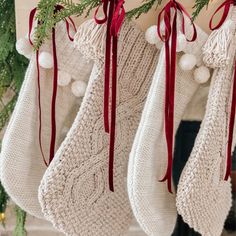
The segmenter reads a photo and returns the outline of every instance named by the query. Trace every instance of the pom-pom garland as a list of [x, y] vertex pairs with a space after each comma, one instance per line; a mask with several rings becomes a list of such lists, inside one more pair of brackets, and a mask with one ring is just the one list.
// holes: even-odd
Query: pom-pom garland
[[187, 71], [191, 70], [195, 67], [197, 63], [197, 59], [195, 55], [191, 54], [185, 54], [183, 55], [182, 55], [181, 59], [180, 57], [179, 65], [182, 70]]
[[158, 26], [154, 25], [150, 27], [146, 30], [145, 37], [146, 41], [149, 43], [154, 45], [159, 43], [160, 41], [160, 40], [157, 33], [157, 27]]
[[205, 66], [201, 66], [197, 68], [196, 68], [194, 72], [194, 79], [197, 83], [201, 84], [205, 83], [209, 80], [210, 76], [210, 72], [209, 68], [208, 68]]
[[83, 97], [85, 94], [87, 86], [86, 82], [79, 80], [78, 81], [74, 81], [72, 84], [71, 89], [72, 93], [77, 97]]
[[53, 58], [52, 54], [51, 54], [47, 52], [41, 52], [39, 56], [39, 64], [42, 68], [49, 69], [53, 68]]
[[72, 79], [70, 74], [64, 71], [59, 70], [58, 73], [58, 85], [63, 87], [64, 86], [70, 85], [68, 84], [71, 82], [71, 78]]

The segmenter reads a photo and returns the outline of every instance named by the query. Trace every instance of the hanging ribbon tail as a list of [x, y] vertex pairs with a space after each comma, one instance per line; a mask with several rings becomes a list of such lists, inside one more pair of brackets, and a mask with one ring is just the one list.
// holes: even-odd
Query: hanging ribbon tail
[[[53, 55], [54, 67], [53, 86], [53, 90], [51, 104], [51, 135], [50, 146], [49, 161], [47, 162], [44, 154], [42, 142], [42, 119], [41, 98], [40, 73], [39, 58], [39, 50], [36, 51], [36, 57], [37, 73], [38, 95], [38, 99], [39, 113], [38, 117], [39, 121], [39, 130], [38, 128], [39, 136], [38, 134], [39, 142], [39, 146], [42, 157], [44, 162], [46, 166], [48, 166], [54, 157], [55, 150], [56, 136], [56, 103], [57, 91], [58, 69], [58, 65], [56, 47], [56, 39], [55, 26], [52, 30], [52, 39]], [[30, 13], [29, 20], [29, 29], [28, 36], [30, 44], [33, 46], [33, 41], [31, 38], [31, 32], [32, 34], [34, 20], [37, 10], [35, 7]], [[69, 17], [69, 22], [66, 18], [65, 20], [68, 37], [72, 42], [74, 38], [70, 36], [70, 22], [73, 27], [76, 33], [76, 28], [74, 23], [72, 19]], [[59, 11], [64, 8], [64, 7], [60, 5], [56, 5], [55, 8], [55, 12]]]
[[[125, 0], [102, 0], [102, 5], [104, 17], [100, 18], [97, 17], [100, 6], [96, 9], [95, 13], [94, 18], [97, 24], [102, 24], [107, 23], [106, 41], [105, 56], [104, 84], [104, 106], [103, 110], [104, 120], [104, 128], [106, 133], [109, 133], [109, 165], [108, 173], [109, 179], [109, 187], [110, 191], [114, 192], [114, 160], [115, 144], [116, 108], [117, 86], [117, 61], [118, 39], [118, 34], [124, 20], [125, 16], [125, 11], [123, 5]], [[111, 101], [111, 111], [110, 108], [110, 99]], [[110, 82], [110, 74], [112, 78]], [[110, 90], [110, 84], [111, 86], [111, 93]], [[110, 72], [112, 67], [112, 73]], [[111, 120], [110, 122], [109, 117]]]
[[39, 145], [40, 150], [43, 160], [44, 163], [47, 167], [48, 165], [48, 164], [45, 157], [43, 149], [42, 140], [42, 117], [41, 100], [41, 94], [40, 77], [40, 72], [39, 59], [39, 52], [37, 49], [36, 53], [36, 57], [37, 73], [37, 78], [38, 94], [38, 108], [39, 113], [38, 117], [39, 121], [38, 133]]
[[233, 86], [232, 93], [231, 110], [229, 125], [228, 141], [227, 152], [227, 157], [226, 172], [224, 180], [227, 181], [229, 178], [231, 174], [232, 168], [232, 150], [233, 136], [235, 120], [236, 102], [236, 60], [235, 62], [234, 69]]
[[125, 18], [125, 10], [123, 4], [124, 4], [124, 0], [119, 0], [114, 13], [113, 16], [111, 26], [111, 35], [116, 36], [117, 36], [120, 30]]
[[56, 136], [56, 102], [57, 94], [58, 76], [58, 65], [57, 58], [56, 43], [55, 28], [53, 28], [52, 33], [52, 37], [53, 55], [54, 67], [53, 90], [51, 106], [51, 136], [50, 149], [49, 164], [50, 164], [54, 157], [55, 150]]
[[[197, 39], [197, 33], [195, 25], [193, 23], [193, 34], [191, 39], [187, 39], [185, 31], [185, 24], [184, 13], [191, 22], [190, 16], [181, 4], [174, 0], [170, 0], [166, 5], [161, 11], [158, 17], [157, 28], [157, 33], [160, 38], [165, 44], [166, 73], [166, 81], [165, 88], [166, 86], [165, 95], [165, 134], [167, 146], [168, 161], [167, 165], [167, 169], [164, 178], [159, 181], [163, 182], [167, 181], [168, 191], [172, 194], [172, 175], [173, 155], [174, 133], [174, 116], [175, 94], [176, 66], [176, 59], [177, 37], [177, 17], [179, 12], [182, 19], [182, 29], [183, 33], [188, 41], [191, 42]], [[161, 28], [161, 21], [162, 17], [164, 20], [165, 33], [162, 35]], [[171, 19], [171, 15], [173, 16], [173, 20]]]

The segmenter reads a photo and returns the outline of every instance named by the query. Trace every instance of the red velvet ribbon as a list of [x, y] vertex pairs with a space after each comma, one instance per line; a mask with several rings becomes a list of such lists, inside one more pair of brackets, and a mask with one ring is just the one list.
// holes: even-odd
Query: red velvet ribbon
[[[234, 71], [233, 86], [232, 91], [231, 110], [230, 114], [228, 135], [227, 152], [226, 171], [224, 179], [226, 182], [229, 178], [231, 174], [232, 168], [232, 152], [233, 134], [235, 121], [236, 101], [236, 62], [235, 60]], [[211, 18], [209, 25], [210, 29], [213, 30], [219, 29], [223, 24], [227, 18], [230, 10], [231, 6], [236, 4], [235, 0], [226, 0], [218, 7]], [[221, 17], [220, 20], [216, 26], [213, 26], [213, 20], [215, 16], [218, 12], [222, 10], [223, 8], [223, 12]]]
[[[113, 172], [114, 164], [114, 159], [115, 137], [116, 115], [116, 108], [117, 86], [117, 62], [118, 40], [118, 34], [119, 32], [125, 17], [125, 12], [123, 4], [124, 4], [124, 0], [102, 0], [102, 5], [104, 17], [101, 19], [97, 17], [100, 7], [100, 6], [96, 9], [95, 13], [94, 18], [97, 24], [102, 24], [107, 23], [106, 41], [105, 58], [104, 86], [104, 124], [105, 132], [110, 133], [109, 156], [109, 187], [112, 192], [114, 192], [114, 183], [113, 179], [114, 171]], [[111, 108], [110, 107], [110, 84], [111, 86]], [[111, 120], [109, 123], [109, 110], [112, 109], [110, 114]], [[112, 78], [110, 82], [110, 77], [111, 67], [112, 69]]]
[[[184, 14], [191, 22], [191, 17], [180, 3], [174, 0], [170, 0], [166, 5], [161, 11], [158, 17], [157, 28], [157, 32], [160, 38], [165, 44], [166, 73], [165, 108], [165, 133], [167, 145], [168, 159], [168, 163], [166, 173], [163, 179], [159, 181], [163, 182], [167, 181], [167, 186], [170, 193], [172, 193], [172, 170], [173, 154], [174, 132], [174, 115], [175, 93], [176, 65], [176, 58], [177, 36], [177, 18], [179, 13], [181, 17], [182, 29], [182, 33], [186, 36], [185, 27], [185, 21]], [[191, 40], [186, 38], [188, 42], [192, 42], [196, 40], [197, 36], [196, 26], [192, 23], [193, 30], [193, 34]], [[161, 32], [161, 26], [162, 18], [164, 19], [165, 32], [163, 35]], [[173, 18], [171, 17], [173, 13]]]
[[[209, 23], [209, 27], [211, 30], [215, 30], [221, 27], [225, 21], [228, 16], [230, 9], [231, 5], [236, 5], [235, 0], [227, 0], [223, 2], [216, 10], [212, 16]], [[223, 13], [220, 20], [216, 26], [213, 26], [213, 20], [216, 14], [220, 12], [223, 8]]]
[[[53, 58], [54, 65], [53, 84], [53, 89], [51, 101], [51, 133], [50, 148], [49, 159], [48, 163], [43, 152], [42, 137], [42, 119], [41, 98], [41, 93], [40, 76], [39, 55], [39, 50], [36, 50], [36, 57], [37, 75], [38, 97], [39, 115], [38, 120], [39, 118], [39, 145], [43, 160], [46, 166], [50, 164], [53, 159], [55, 151], [56, 133], [56, 100], [57, 96], [58, 74], [58, 65], [57, 56], [56, 43], [56, 39], [55, 26], [52, 30], [52, 36]], [[31, 34], [32, 32], [34, 19], [36, 14], [37, 10], [35, 7], [30, 13], [29, 20], [29, 31], [28, 36], [30, 44], [33, 46], [33, 42], [31, 38]], [[71, 24], [73, 28], [76, 33], [76, 28], [74, 22], [69, 16], [68, 21], [66, 18], [65, 20], [68, 37], [73, 42], [73, 38], [70, 34], [70, 25], [69, 20]], [[63, 7], [59, 5], [55, 5], [55, 12], [59, 11], [64, 8]], [[40, 22], [37, 23], [40, 24]]]

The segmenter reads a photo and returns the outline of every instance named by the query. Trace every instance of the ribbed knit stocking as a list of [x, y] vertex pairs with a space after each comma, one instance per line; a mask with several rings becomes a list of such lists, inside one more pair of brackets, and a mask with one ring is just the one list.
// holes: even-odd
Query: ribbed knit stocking
[[[37, 72], [37, 66], [35, 58], [35, 53], [31, 58], [19, 96], [16, 106], [6, 131], [2, 144], [0, 163], [0, 171], [1, 181], [8, 194], [16, 204], [29, 213], [40, 218], [44, 218], [38, 200], [38, 187], [42, 177], [46, 169], [40, 150], [39, 143], [39, 112], [38, 95]], [[59, 23], [56, 28], [56, 38], [58, 65], [59, 71], [70, 75], [73, 79], [77, 79], [87, 81], [92, 69], [92, 64], [82, 57], [78, 51], [74, 49], [73, 44], [68, 38], [65, 25], [64, 23]], [[78, 99], [72, 94], [70, 85], [63, 87], [58, 87], [56, 106], [56, 122], [57, 127], [56, 150], [65, 136], [65, 129], [69, 128], [79, 108]], [[47, 160], [49, 155], [51, 120], [51, 102], [53, 83], [53, 69], [46, 70], [40, 67], [41, 102], [42, 114], [42, 144], [45, 157]], [[40, 49], [40, 52], [51, 52], [51, 45], [47, 44]]]

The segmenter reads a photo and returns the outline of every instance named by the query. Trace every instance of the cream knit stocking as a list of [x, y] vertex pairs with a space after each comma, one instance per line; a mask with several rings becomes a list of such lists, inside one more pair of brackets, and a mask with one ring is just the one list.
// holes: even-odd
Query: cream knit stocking
[[157, 49], [146, 42], [142, 33], [131, 24], [124, 23], [119, 36], [118, 71], [118, 89], [117, 112], [115, 156], [114, 177], [114, 184], [115, 192], [109, 191], [108, 178], [108, 135], [104, 132], [103, 119], [103, 77], [104, 65], [103, 61], [106, 27], [97, 25], [92, 19], [80, 27], [77, 34], [77, 47], [89, 57], [96, 61], [81, 108], [74, 122], [73, 126], [43, 178], [39, 190], [39, 198], [45, 217], [53, 223], [55, 227], [67, 235], [96, 236], [116, 236], [125, 234], [132, 220], [132, 213], [128, 197], [126, 183], [126, 176], [128, 157], [136, 130], [139, 122], [144, 103], [156, 65], [158, 57]]
[[[215, 70], [211, 83], [206, 110], [206, 113], [203, 121], [192, 152], [190, 157], [182, 173], [178, 187], [177, 196], [177, 208], [184, 221], [197, 231], [203, 236], [220, 236], [224, 226], [224, 222], [231, 206], [231, 186], [230, 181], [224, 181], [225, 169], [225, 159], [228, 133], [227, 135], [229, 117], [232, 77], [233, 72], [232, 68], [235, 60], [236, 44], [236, 37], [234, 36], [228, 49], [229, 57], [229, 63]], [[213, 58], [217, 60], [219, 58]]]
[[[170, 236], [175, 226], [176, 217], [175, 196], [170, 194], [165, 183], [160, 183], [166, 169], [167, 161], [167, 154], [164, 128], [165, 76], [165, 55], [163, 47], [160, 57], [147, 99], [137, 133], [135, 139], [132, 150], [130, 154], [128, 173], [128, 191], [131, 204], [134, 214], [143, 230], [150, 236]], [[175, 111], [175, 133], [177, 129], [187, 106], [199, 86], [193, 79], [193, 71], [184, 72], [177, 65], [175, 100], [176, 98]], [[191, 45], [191, 53], [196, 54], [199, 58], [200, 48], [206, 40], [206, 35], [199, 30], [198, 41]], [[185, 49], [190, 51], [189, 48]]]
[[[31, 58], [30, 62], [20, 94], [14, 111], [3, 139], [0, 162], [0, 168], [1, 182], [9, 195], [15, 203], [29, 213], [43, 219], [43, 215], [38, 200], [38, 186], [45, 171], [46, 167], [43, 161], [39, 146], [38, 129], [39, 125], [38, 116], [39, 109], [38, 102], [37, 71], [36, 66], [35, 53]], [[74, 79], [87, 80], [93, 66], [84, 59], [78, 51], [74, 49], [73, 44], [68, 38], [64, 22], [57, 25], [56, 33], [57, 51], [58, 57], [59, 71], [68, 72]], [[57, 134], [56, 147], [58, 147], [65, 136], [64, 129], [70, 126], [79, 108], [77, 98], [72, 94], [70, 86], [66, 87], [58, 87], [58, 92], [56, 110]], [[47, 70], [40, 68], [41, 97], [42, 117], [42, 134], [44, 154], [48, 157], [50, 141], [50, 116], [53, 76], [52, 70]], [[51, 46], [45, 44], [41, 50], [51, 52]]]

